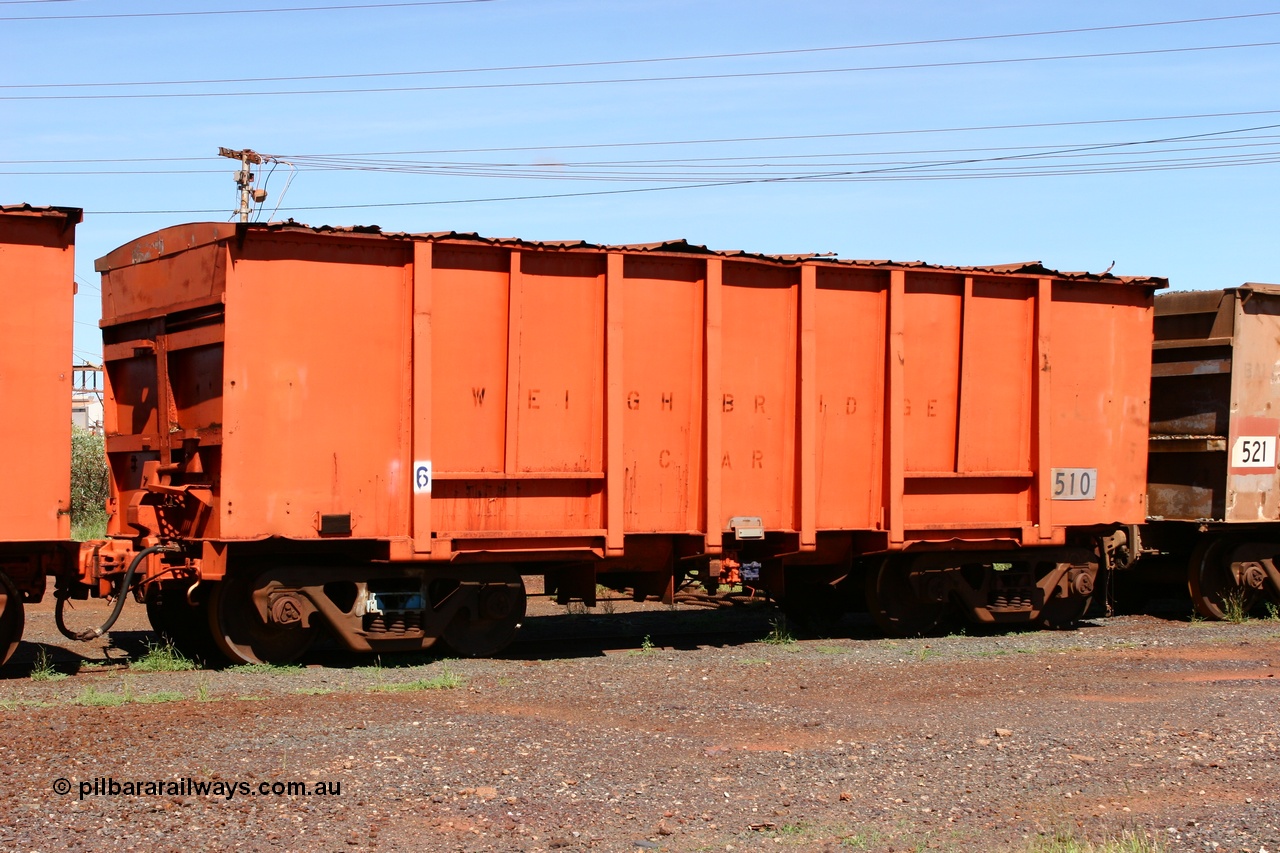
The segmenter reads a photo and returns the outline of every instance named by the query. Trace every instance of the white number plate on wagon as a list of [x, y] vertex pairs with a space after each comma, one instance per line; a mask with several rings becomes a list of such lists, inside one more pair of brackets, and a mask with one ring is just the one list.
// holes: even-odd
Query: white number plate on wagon
[[1231, 453], [1231, 468], [1258, 468], [1267, 469], [1276, 467], [1277, 436], [1239, 436], [1234, 442]]
[[1091, 468], [1052, 468], [1052, 492], [1051, 496], [1053, 500], [1096, 500], [1097, 482], [1097, 469]]

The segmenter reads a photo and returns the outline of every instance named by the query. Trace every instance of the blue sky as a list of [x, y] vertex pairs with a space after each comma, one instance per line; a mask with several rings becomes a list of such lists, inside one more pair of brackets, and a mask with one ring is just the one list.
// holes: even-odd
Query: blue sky
[[[263, 218], [293, 218], [312, 224], [376, 224], [394, 231], [473, 230], [487, 235], [623, 243], [682, 237], [717, 248], [970, 264], [1039, 260], [1059, 269], [1167, 276], [1176, 288], [1206, 288], [1280, 279], [1275, 256], [1280, 160], [1280, 45], [1280, 3], [1242, 2], [794, 2], [511, 0], [380, 7], [361, 0], [47, 0], [0, 3], [0, 203], [69, 204], [88, 210], [78, 234], [77, 352], [96, 359], [98, 306], [93, 260], [132, 238], [178, 222], [228, 219], [235, 205], [234, 163], [216, 158], [217, 147], [252, 148], [291, 161], [271, 174]], [[276, 9], [358, 5], [358, 9], [148, 17], [148, 13]], [[1116, 29], [1099, 28], [1245, 15], [1254, 17]], [[484, 202], [473, 200], [567, 194], [603, 194]], [[562, 67], [569, 64], [659, 59], [672, 61]], [[976, 39], [1074, 28], [1092, 31]]]

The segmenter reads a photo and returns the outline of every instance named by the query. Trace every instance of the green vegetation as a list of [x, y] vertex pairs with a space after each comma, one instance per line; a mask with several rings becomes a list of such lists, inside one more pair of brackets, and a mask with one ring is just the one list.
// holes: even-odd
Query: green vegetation
[[811, 832], [813, 828], [801, 820], [800, 822], [791, 823], [785, 823], [778, 826], [776, 830], [777, 834], [781, 836], [788, 836], [792, 837], [805, 836]]
[[109, 476], [106, 464], [103, 438], [86, 430], [72, 426], [71, 488], [71, 514], [72, 538], [81, 541], [105, 537], [107, 516], [105, 505], [108, 495]]
[[91, 707], [116, 707], [127, 703], [133, 698], [130, 691], [126, 685], [126, 690], [121, 694], [100, 692], [96, 687], [89, 685], [73, 700], [74, 704]]
[[615, 611], [614, 591], [603, 585], [597, 584], [596, 589], [597, 606], [600, 612], [609, 615], [613, 614]]
[[319, 687], [303, 687], [294, 691], [295, 694], [312, 696], [329, 694], [333, 692], [331, 688]]
[[411, 692], [429, 690], [454, 689], [463, 685], [464, 681], [462, 675], [446, 670], [434, 677], [418, 679], [412, 682], [390, 683], [379, 683], [370, 689], [377, 692]]
[[129, 663], [129, 670], [143, 672], [168, 672], [191, 671], [197, 668], [196, 664], [184, 656], [169, 642], [161, 644], [148, 644], [146, 654], [140, 658]]
[[1248, 595], [1243, 588], [1236, 588], [1222, 595], [1222, 611], [1224, 619], [1229, 622], [1237, 624], [1246, 622], [1249, 618]]
[[854, 850], [869, 850], [879, 849], [883, 846], [884, 836], [879, 830], [873, 828], [865, 831], [859, 831], [842, 839], [842, 846], [848, 847]]
[[244, 674], [255, 674], [288, 675], [301, 673], [303, 669], [300, 665], [288, 664], [255, 663], [238, 665], [228, 668], [229, 672]]
[[144, 704], [154, 704], [181, 701], [187, 698], [184, 694], [176, 691], [158, 691], [154, 693], [138, 695], [131, 701]]
[[1158, 841], [1149, 839], [1146, 835], [1127, 830], [1117, 837], [1109, 837], [1097, 843], [1078, 838], [1070, 832], [1060, 831], [1053, 834], [1032, 840], [1026, 848], [1027, 853], [1161, 853], [1165, 849]]
[[116, 707], [130, 703], [147, 704], [155, 704], [182, 701], [189, 697], [179, 691], [165, 690], [152, 693], [136, 694], [130, 680], [126, 679], [119, 693], [101, 691], [93, 685], [87, 686], [69, 703], [89, 707]]
[[770, 621], [771, 629], [761, 641], [773, 645], [788, 645], [795, 644], [796, 640], [794, 636], [787, 627], [785, 617], [780, 617]]
[[33, 665], [30, 675], [31, 681], [52, 681], [65, 679], [68, 675], [57, 670], [48, 656], [46, 650], [42, 647]]
[[1274, 602], [1265, 602], [1266, 619], [1269, 621], [1280, 621], [1280, 610]]
[[370, 673], [376, 682], [381, 684], [384, 679], [384, 669], [382, 665], [382, 660], [380, 654], [374, 658], [374, 665], [368, 666], [356, 667], [357, 671]]

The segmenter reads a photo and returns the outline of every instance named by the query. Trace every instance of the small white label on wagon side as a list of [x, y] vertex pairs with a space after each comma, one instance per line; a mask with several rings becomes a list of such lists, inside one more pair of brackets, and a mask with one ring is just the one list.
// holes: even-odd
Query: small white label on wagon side
[[430, 494], [432, 490], [432, 463], [429, 459], [424, 461], [415, 461], [413, 468], [413, 490], [415, 494]]
[[1052, 476], [1051, 499], [1056, 500], [1095, 500], [1097, 488], [1097, 468], [1053, 468], [1051, 472]]
[[1232, 446], [1230, 467], [1235, 468], [1257, 468], [1261, 469], [1276, 468], [1277, 436], [1238, 436]]

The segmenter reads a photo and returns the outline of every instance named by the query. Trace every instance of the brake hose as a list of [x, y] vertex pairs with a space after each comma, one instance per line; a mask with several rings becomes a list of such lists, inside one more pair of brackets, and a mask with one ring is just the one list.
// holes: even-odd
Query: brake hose
[[106, 633], [114, 624], [122, 611], [125, 599], [132, 584], [133, 578], [139, 565], [149, 554], [172, 549], [173, 545], [157, 544], [138, 552], [131, 561], [124, 575], [114, 607], [106, 620], [101, 626], [76, 633], [71, 632], [66, 626], [63, 617], [64, 606], [67, 600], [67, 595], [58, 595], [55, 608], [55, 623], [61, 634], [69, 639], [82, 642], [94, 640]]

